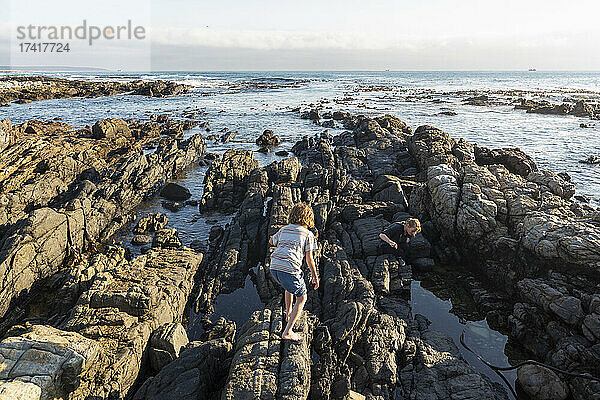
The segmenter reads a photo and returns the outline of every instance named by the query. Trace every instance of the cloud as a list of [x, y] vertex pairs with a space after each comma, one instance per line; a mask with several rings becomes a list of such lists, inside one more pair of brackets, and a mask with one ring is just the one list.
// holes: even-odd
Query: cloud
[[582, 49], [596, 47], [595, 38], [598, 32], [587, 32], [519, 33], [498, 34], [494, 33], [474, 35], [447, 35], [437, 34], [433, 36], [379, 32], [339, 31], [335, 32], [319, 31], [251, 30], [244, 29], [178, 28], [152, 29], [152, 45], [195, 48], [234, 49], [242, 49], [266, 51], [312, 50], [381, 51], [387, 50], [402, 51], [424, 54], [442, 51], [455, 51], [460, 53], [469, 48], [514, 50], [544, 48], [552, 54], [553, 51], [570, 47]]
[[200, 28], [183, 29], [179, 28], [169, 29], [152, 29], [152, 42], [159, 45], [188, 46], [200, 46], [218, 48], [242, 48], [260, 50], [281, 50], [324, 49], [367, 50], [397, 48], [413, 48], [421, 46], [416, 38], [407, 35], [399, 37], [384, 37], [371, 33], [348, 32], [302, 31], [267, 30], [235, 30]]
[[211, 42], [205, 41], [201, 44], [184, 38], [175, 42], [163, 42], [164, 36], [152, 45], [152, 69], [227, 70], [375, 70], [388, 69], [411, 70], [503, 70], [526, 69], [533, 66], [539, 69], [554, 70], [573, 69], [600, 70], [600, 52], [594, 51], [596, 35], [543, 35], [500, 39], [494, 36], [480, 37], [450, 37], [438, 40], [427, 39], [417, 40], [410, 38], [399, 45], [392, 39], [369, 48], [368, 41], [352, 43], [335, 38], [321, 41], [313, 40], [268, 40], [266, 45], [255, 37], [249, 40], [236, 34], [235, 39], [223, 37]]

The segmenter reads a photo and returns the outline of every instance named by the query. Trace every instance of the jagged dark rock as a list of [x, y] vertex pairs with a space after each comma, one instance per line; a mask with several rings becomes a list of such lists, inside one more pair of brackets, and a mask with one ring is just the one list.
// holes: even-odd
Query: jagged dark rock
[[191, 196], [190, 190], [176, 183], [169, 183], [162, 189], [160, 195], [165, 198], [169, 200], [178, 201], [184, 201], [190, 198]]
[[271, 147], [278, 146], [281, 142], [280, 137], [275, 134], [274, 134], [272, 130], [265, 130], [256, 140], [256, 144], [261, 147], [265, 147], [269, 148]]
[[577, 100], [574, 105], [570, 102], [564, 102], [561, 104], [554, 104], [544, 100], [539, 101], [520, 98], [515, 106], [515, 109], [522, 109], [529, 113], [563, 115], [570, 115], [589, 118], [596, 119], [600, 111], [600, 105], [596, 103], [591, 103], [585, 100]]
[[151, 213], [144, 217], [140, 218], [136, 225], [133, 229], [133, 232], [137, 234], [143, 234], [156, 231], [165, 228], [168, 222], [168, 218], [164, 214], [160, 213]]
[[222, 158], [212, 163], [207, 172], [205, 178], [205, 189], [199, 206], [201, 211], [219, 210], [227, 213], [231, 213], [239, 206], [248, 187], [249, 176], [251, 171], [258, 167], [258, 162], [255, 160], [251, 151], [237, 150], [227, 150]]
[[135, 394], [133, 400], [206, 400], [214, 398], [222, 389], [224, 379], [227, 375], [231, 359], [232, 343], [221, 338], [204, 342], [191, 342], [182, 350], [180, 356], [171, 363], [167, 365], [155, 376], [147, 379], [141, 387]]
[[599, 164], [600, 164], [600, 157], [598, 156], [592, 155], [587, 158], [587, 159], [578, 161], [581, 163], [590, 164], [592, 165]]

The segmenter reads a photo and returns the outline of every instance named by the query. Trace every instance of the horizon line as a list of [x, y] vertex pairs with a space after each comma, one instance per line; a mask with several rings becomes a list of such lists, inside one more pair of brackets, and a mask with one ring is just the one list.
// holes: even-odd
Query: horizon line
[[[86, 67], [80, 66], [76, 67], [50, 66], [46, 68], [68, 68], [63, 70], [55, 69], [33, 69], [29, 70], [25, 69], [14, 69], [14, 66], [0, 65], [0, 72], [4, 73], [9, 72], [91, 72], [114, 73], [142, 73], [165, 72], [600, 72], [600, 69], [541, 69], [535, 68], [535, 70], [521, 68], [517, 69], [319, 69], [227, 69], [162, 69], [140, 70], [114, 70], [97, 67]], [[23, 68], [24, 66], [16, 66]]]

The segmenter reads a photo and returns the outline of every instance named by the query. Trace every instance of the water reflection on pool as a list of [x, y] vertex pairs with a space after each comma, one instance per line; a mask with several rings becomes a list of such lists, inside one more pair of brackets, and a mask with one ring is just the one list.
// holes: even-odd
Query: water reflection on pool
[[[413, 315], [421, 314], [431, 321], [430, 328], [443, 332], [452, 337], [465, 360], [478, 371], [484, 374], [494, 381], [505, 385], [501, 378], [492, 370], [460, 344], [460, 337], [464, 329], [466, 329], [465, 338], [467, 345], [489, 363], [500, 366], [509, 366], [509, 361], [504, 351], [509, 337], [489, 327], [486, 320], [474, 321], [466, 321], [451, 313], [452, 305], [452, 300], [443, 300], [422, 286], [420, 281], [413, 281], [411, 287], [411, 303]], [[514, 389], [516, 377], [516, 371], [512, 370], [503, 373]]]

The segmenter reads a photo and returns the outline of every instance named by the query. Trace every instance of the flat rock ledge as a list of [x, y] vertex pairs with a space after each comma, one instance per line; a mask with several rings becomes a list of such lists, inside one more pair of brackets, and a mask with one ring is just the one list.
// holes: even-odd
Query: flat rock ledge
[[311, 332], [306, 313], [296, 322], [295, 329], [303, 339], [297, 343], [280, 339], [283, 328], [282, 311], [281, 306], [272, 306], [260, 311], [255, 312], [238, 333], [232, 364], [222, 396], [222, 400], [245, 399], [307, 399], [310, 383], [310, 352]]

